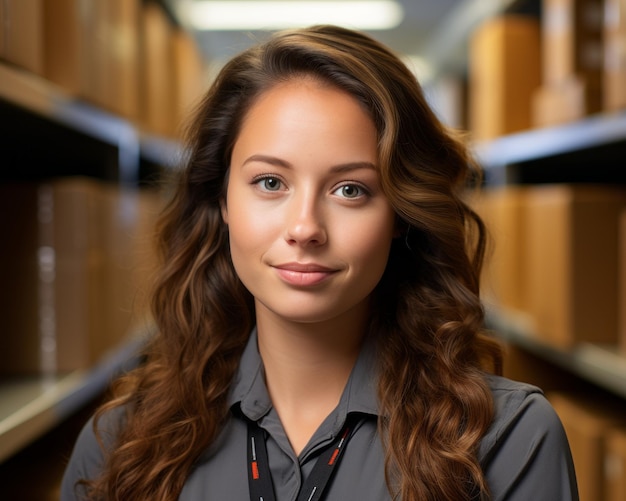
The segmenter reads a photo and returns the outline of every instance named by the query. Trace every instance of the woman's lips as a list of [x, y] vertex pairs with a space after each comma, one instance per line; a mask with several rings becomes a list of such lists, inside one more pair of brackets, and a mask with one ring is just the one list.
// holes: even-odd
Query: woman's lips
[[314, 264], [287, 263], [274, 266], [280, 278], [290, 285], [297, 286], [311, 286], [319, 284], [327, 279], [337, 271], [320, 265]]

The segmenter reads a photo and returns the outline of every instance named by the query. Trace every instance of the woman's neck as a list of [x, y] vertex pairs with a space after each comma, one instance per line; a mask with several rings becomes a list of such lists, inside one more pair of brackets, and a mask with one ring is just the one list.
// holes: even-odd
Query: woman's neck
[[296, 453], [299, 454], [317, 428], [337, 405], [359, 353], [365, 330], [365, 322], [339, 321], [320, 324], [294, 324], [275, 319], [270, 316], [259, 315], [257, 319], [259, 350], [265, 366], [266, 383], [270, 397]]

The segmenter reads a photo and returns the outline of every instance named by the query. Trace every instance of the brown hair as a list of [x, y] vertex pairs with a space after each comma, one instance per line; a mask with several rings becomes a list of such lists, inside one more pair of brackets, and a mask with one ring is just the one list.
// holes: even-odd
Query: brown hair
[[485, 245], [485, 232], [482, 222], [463, 200], [468, 182], [479, 173], [462, 140], [444, 127], [432, 112], [415, 77], [390, 50], [364, 34], [333, 26], [319, 26], [282, 32], [228, 61], [200, 104], [188, 128], [186, 165], [179, 175], [175, 193], [159, 224], [158, 241], [163, 264], [153, 297], [152, 310], [158, 332], [147, 349], [145, 363], [116, 383], [118, 396], [99, 410], [97, 417], [117, 406], [125, 411], [124, 423], [109, 454], [102, 476], [86, 483], [94, 499], [176, 500], [195, 461], [216, 438], [229, 414], [225, 398], [255, 319], [252, 297], [237, 278], [230, 259], [227, 230], [220, 213], [231, 152], [244, 116], [257, 97], [276, 83], [301, 76], [313, 77], [352, 94], [368, 111], [378, 130], [380, 179], [385, 193], [396, 212], [403, 234], [394, 240], [387, 268], [376, 290], [372, 323], [378, 336], [380, 365], [379, 370], [380, 429], [386, 448], [386, 476], [391, 495], [405, 500], [468, 500], [489, 493], [476, 454], [481, 438], [493, 419], [492, 397], [484, 376], [485, 361], [498, 371], [500, 353], [497, 344], [482, 334], [484, 312], [479, 297], [479, 276]]

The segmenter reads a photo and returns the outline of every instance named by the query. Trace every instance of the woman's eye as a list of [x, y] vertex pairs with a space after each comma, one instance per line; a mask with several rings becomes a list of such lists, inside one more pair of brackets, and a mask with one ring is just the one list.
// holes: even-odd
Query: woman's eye
[[263, 190], [270, 191], [276, 191], [280, 190], [282, 185], [281, 181], [277, 178], [268, 176], [257, 180], [256, 182]]
[[354, 184], [345, 184], [337, 189], [334, 193], [342, 197], [350, 199], [357, 198], [366, 194], [366, 190], [362, 187], [358, 185]]

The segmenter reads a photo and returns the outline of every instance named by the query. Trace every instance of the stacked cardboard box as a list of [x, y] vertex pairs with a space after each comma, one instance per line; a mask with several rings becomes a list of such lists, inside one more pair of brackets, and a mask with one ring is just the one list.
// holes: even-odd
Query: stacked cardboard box
[[487, 20], [477, 28], [471, 37], [469, 51], [469, 128], [475, 140], [490, 140], [502, 135], [531, 128], [530, 100], [533, 93], [540, 84], [540, 33], [539, 22], [535, 17], [518, 15], [501, 15]]
[[605, 186], [575, 185], [534, 186], [526, 195], [526, 225], [524, 250], [528, 299], [527, 308], [534, 321], [534, 330], [544, 340], [558, 347], [568, 348], [582, 341], [616, 344], [619, 318], [618, 293], [618, 250], [619, 216], [626, 204], [626, 190]]
[[148, 131], [175, 138], [179, 133], [181, 123], [206, 86], [204, 58], [195, 39], [190, 34], [174, 24], [160, 4], [138, 0], [56, 0], [5, 0], [0, 3], [0, 59], [42, 76], [70, 95], [135, 122]]
[[0, 58], [20, 67], [38, 74], [43, 73], [44, 64], [43, 25], [43, 16], [44, 0], [2, 0], [0, 4]]
[[600, 111], [602, 107], [603, 69], [603, 45], [604, 13], [602, 0], [542, 0], [542, 84], [533, 97], [532, 112], [534, 126], [544, 126], [557, 124], [581, 118], [586, 115]]
[[618, 297], [619, 319], [619, 340], [618, 342], [621, 353], [626, 357], [626, 209], [620, 214], [619, 229], [619, 233], [618, 280]]
[[139, 217], [140, 203], [146, 196], [139, 192], [133, 194], [120, 192], [100, 181], [86, 178], [65, 178], [43, 182], [5, 183], [0, 185], [0, 231], [8, 237], [0, 250], [0, 279], [3, 285], [0, 294], [5, 330], [0, 339], [0, 371], [6, 374], [51, 374], [90, 367], [131, 331], [135, 318], [145, 319], [144, 304], [135, 305], [132, 300], [135, 290], [146, 285], [138, 280], [139, 250], [151, 256], [147, 241], [136, 241], [137, 235], [145, 231], [141, 224], [151, 224], [144, 216]]
[[174, 121], [175, 112], [174, 93], [174, 83], [172, 63], [172, 49], [171, 42], [173, 35], [174, 29], [165, 13], [157, 4], [147, 3], [142, 8], [140, 39], [141, 81], [141, 86], [143, 93], [140, 105], [140, 123], [146, 129], [159, 134], [169, 136], [173, 134], [176, 127]]
[[141, 83], [142, 92], [140, 111], [140, 123], [145, 129], [157, 134], [176, 137], [180, 135], [182, 125], [192, 104], [197, 100], [205, 87], [203, 58], [193, 37], [188, 33], [173, 25], [164, 11], [155, 3], [146, 3], [142, 8], [140, 37]]
[[606, 442], [605, 473], [605, 501], [623, 501], [626, 497], [626, 426], [621, 426], [607, 431]]
[[606, 467], [608, 458], [615, 460], [620, 457], [621, 449], [621, 438], [609, 438], [613, 432], [626, 424], [626, 418], [623, 408], [614, 403], [583, 394], [552, 392], [546, 395], [563, 423], [570, 445], [575, 466], [580, 497], [580, 501], [611, 501], [622, 498], [609, 497], [609, 493], [620, 488], [614, 484], [615, 479], [612, 475], [608, 476]]
[[489, 240], [490, 244], [485, 260], [482, 279], [482, 292], [486, 301], [499, 307], [512, 310], [524, 310], [526, 306], [525, 276], [526, 272], [524, 265], [523, 244], [526, 239], [524, 233], [525, 228], [524, 219], [525, 204], [524, 199], [526, 189], [521, 186], [508, 186], [486, 188], [472, 203], [475, 209], [485, 222], [489, 233]]
[[[501, 309], [523, 312], [529, 329], [543, 341], [560, 348], [569, 348], [580, 342], [592, 342], [618, 344], [621, 317], [622, 333], [626, 330], [624, 308], [626, 301], [625, 278], [619, 279], [620, 268], [623, 277], [626, 267], [625, 244], [619, 245], [620, 223], [625, 226], [626, 190], [618, 187], [594, 185], [532, 185], [485, 189], [475, 207], [485, 221], [493, 241], [493, 250], [487, 257], [484, 270], [482, 290], [485, 300]], [[620, 231], [626, 234], [626, 226]]]
[[207, 86], [207, 76], [205, 72], [205, 63], [196, 41], [190, 33], [180, 28], [176, 28], [172, 35], [174, 75], [174, 106], [175, 110], [174, 123], [176, 128], [173, 132], [178, 135], [181, 124], [185, 123], [189, 115], [194, 109]]
[[604, 56], [603, 105], [605, 110], [612, 111], [626, 108], [626, 0], [605, 0]]
[[99, 183], [102, 224], [101, 228], [104, 259], [104, 273], [102, 285], [103, 295], [103, 303], [101, 309], [106, 312], [102, 324], [103, 335], [100, 339], [101, 345], [97, 348], [97, 352], [103, 352], [111, 345], [121, 340], [130, 332], [138, 327], [149, 323], [149, 287], [155, 267], [155, 255], [152, 248], [153, 242], [152, 233], [160, 205], [160, 194], [153, 189], [140, 189], [124, 188], [108, 183]]
[[72, 93], [110, 111], [135, 120], [138, 113], [138, 39], [139, 5], [137, 0], [97, 0], [86, 2], [79, 0], [57, 0], [53, 2], [44, 2], [43, 17], [45, 76]]

